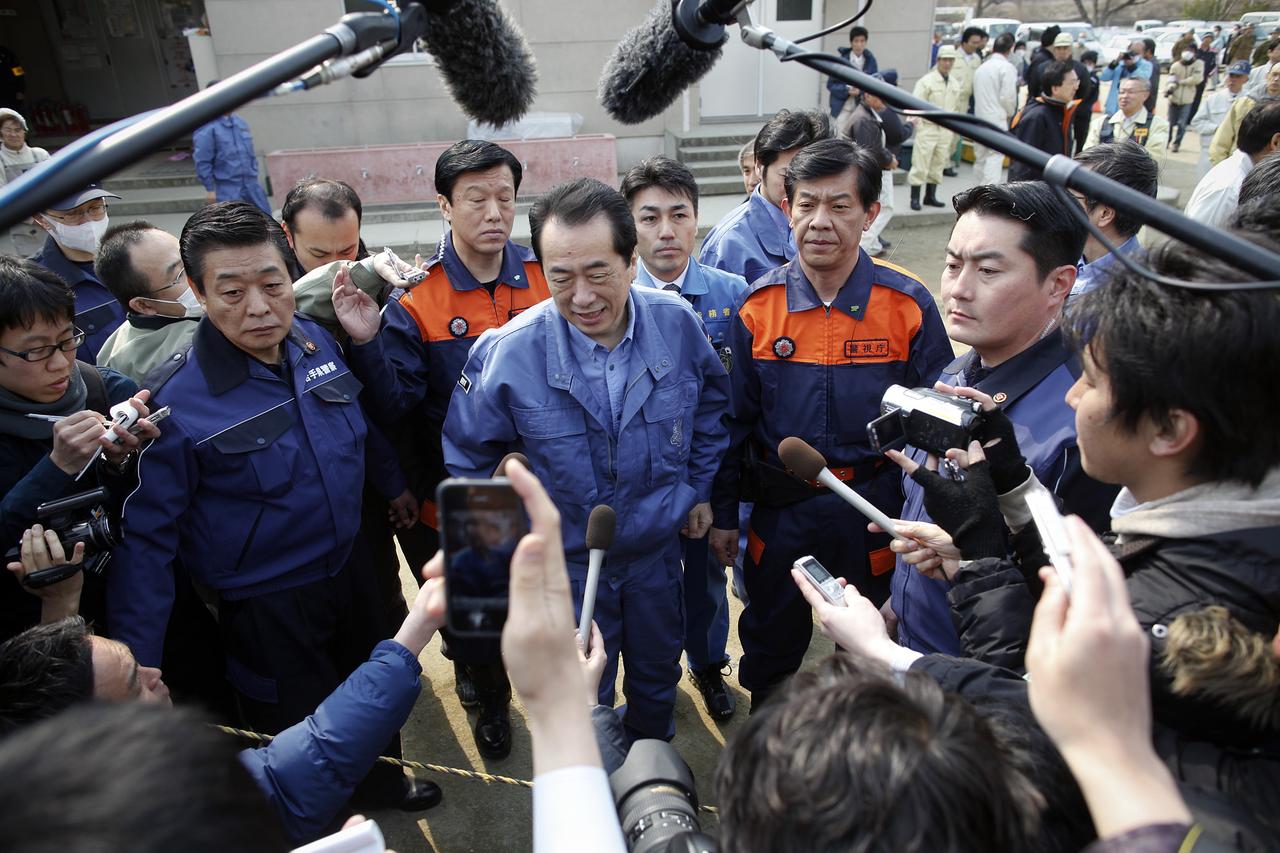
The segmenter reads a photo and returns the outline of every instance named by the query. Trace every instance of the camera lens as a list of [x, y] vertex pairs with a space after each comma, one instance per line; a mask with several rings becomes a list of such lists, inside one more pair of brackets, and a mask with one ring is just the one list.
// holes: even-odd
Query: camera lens
[[672, 784], [655, 783], [650, 786], [636, 790], [619, 806], [621, 824], [628, 849], [634, 853], [645, 853], [664, 849], [674, 837], [699, 831], [695, 809], [687, 793]]

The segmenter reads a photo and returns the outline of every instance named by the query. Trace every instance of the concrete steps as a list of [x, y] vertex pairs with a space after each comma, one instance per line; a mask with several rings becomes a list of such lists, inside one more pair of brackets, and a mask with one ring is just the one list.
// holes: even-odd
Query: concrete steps
[[700, 194], [704, 196], [742, 195], [743, 189], [738, 163], [738, 154], [743, 144], [752, 139], [760, 126], [756, 124], [704, 127], [686, 134], [682, 133], [668, 132], [666, 142], [667, 153], [690, 168], [698, 183]]

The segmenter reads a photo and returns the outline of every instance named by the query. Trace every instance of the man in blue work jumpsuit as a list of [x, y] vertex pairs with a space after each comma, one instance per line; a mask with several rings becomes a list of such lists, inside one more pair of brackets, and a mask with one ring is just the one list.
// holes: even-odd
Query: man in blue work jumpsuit
[[848, 140], [832, 139], [812, 143], [793, 158], [786, 181], [786, 202], [798, 249], [797, 260], [757, 280], [739, 305], [727, 336], [732, 355], [730, 419], [731, 444], [716, 479], [711, 547], [721, 560], [731, 561], [738, 547], [738, 500], [754, 496], [743, 572], [749, 599], [738, 624], [744, 654], [739, 671], [740, 683], [752, 692], [753, 711], [780, 682], [798, 669], [812, 636], [812, 614], [789, 576], [793, 562], [806, 554], [816, 557], [834, 576], [842, 576], [878, 605], [885, 600], [894, 559], [886, 535], [866, 533], [866, 518], [823, 487], [800, 480], [783, 469], [776, 453], [781, 438], [798, 435], [823, 454], [834, 474], [888, 514], [901, 507], [902, 494], [896, 470], [882, 462], [869, 445], [865, 424], [879, 416], [880, 397], [890, 384], [917, 386], [936, 375], [953, 355], [932, 297], [920, 280], [901, 268], [870, 258], [859, 246], [861, 235], [878, 214], [881, 171], [871, 154]]
[[258, 164], [248, 123], [240, 116], [228, 113], [202, 126], [193, 133], [193, 157], [198, 178], [206, 190], [208, 203], [240, 200], [253, 204], [270, 215], [271, 207], [265, 192], [258, 180]]
[[33, 221], [48, 232], [44, 245], [30, 260], [59, 275], [74, 291], [76, 304], [74, 323], [87, 336], [75, 355], [78, 361], [96, 365], [96, 355], [108, 337], [123, 323], [124, 313], [120, 304], [96, 276], [93, 266], [99, 243], [109, 227], [107, 198], [121, 198], [93, 183], [84, 189], [55, 202], [43, 212], [34, 214]]
[[787, 217], [781, 207], [785, 198], [784, 178], [790, 162], [802, 148], [816, 140], [831, 137], [830, 119], [820, 111], [795, 112], [783, 109], [776, 114], [759, 130], [754, 143], [754, 158], [762, 179], [748, 199], [723, 218], [709, 233], [703, 243], [699, 259], [702, 264], [742, 276], [750, 284], [761, 276], [795, 258], [796, 250]]
[[585, 527], [593, 506], [606, 503], [617, 513], [617, 530], [601, 573], [594, 612], [609, 660], [600, 685], [600, 704], [613, 705], [618, 653], [626, 657], [624, 722], [629, 738], [672, 738], [684, 627], [680, 532], [697, 540], [710, 524], [710, 489], [718, 460], [728, 441], [722, 418], [727, 403], [728, 379], [689, 303], [670, 293], [634, 285], [636, 228], [624, 197], [594, 179], [578, 179], [552, 189], [530, 212], [532, 242], [551, 287], [553, 300], [531, 309], [501, 329], [486, 332], [476, 344], [458, 381], [444, 429], [445, 464], [455, 476], [487, 476], [507, 452], [522, 451], [560, 510], [575, 606], [581, 607], [586, 575]]
[[[376, 417], [391, 424], [415, 411], [416, 451], [427, 472], [422, 489], [422, 520], [433, 535], [437, 528], [435, 488], [446, 475], [440, 436], [454, 388], [473, 343], [483, 332], [500, 326], [550, 296], [542, 271], [530, 250], [509, 241], [523, 169], [514, 154], [488, 141], [462, 140], [442, 153], [435, 166], [436, 199], [450, 228], [438, 255], [426, 265], [426, 279], [385, 306], [376, 339], [351, 348], [351, 364], [368, 386]], [[474, 731], [477, 748], [485, 758], [504, 758], [511, 750], [509, 715], [510, 689], [496, 641], [462, 641], [445, 631], [448, 653], [455, 661], [456, 691], [464, 706], [480, 705]]]
[[[1081, 372], [1078, 362], [1068, 351], [1058, 324], [1076, 276], [1076, 263], [1087, 233], [1042, 182], [1017, 182], [976, 187], [954, 198], [958, 219], [949, 241], [941, 285], [945, 325], [952, 339], [973, 348], [947, 366], [937, 379], [949, 385], [973, 387], [990, 395], [1012, 422], [1019, 447], [1037, 478], [1058, 496], [1066, 512], [1078, 514], [1099, 532], [1106, 530], [1117, 487], [1096, 482], [1082, 471], [1073, 414], [1064, 397]], [[891, 606], [898, 619], [898, 643], [924, 653], [963, 654], [947, 600], [948, 582], [928, 577], [899, 556], [893, 577]], [[905, 520], [930, 521], [923, 505], [923, 491], [911, 477], [904, 477], [905, 502], [899, 517]], [[921, 462], [923, 451], [912, 453]]]
[[[204, 207], [188, 220], [181, 238], [182, 263], [205, 312], [190, 347], [151, 374], [154, 402], [173, 409], [162, 437], [141, 453], [138, 488], [126, 501], [123, 512], [124, 539], [108, 577], [108, 604], [113, 636], [128, 645], [142, 666], [158, 666], [174, 598], [174, 562], [179, 559], [198, 587], [216, 599], [229, 679], [248, 724], [275, 733], [305, 718], [358, 666], [386, 633], [359, 528], [367, 426], [357, 398], [362, 386], [347, 368], [334, 339], [317, 324], [294, 314], [294, 293], [285, 262], [287, 243], [277, 223], [251, 205], [237, 202]], [[399, 769], [379, 764], [362, 786], [361, 797], [370, 805], [424, 808], [439, 802], [440, 790], [430, 783], [412, 783]]]
[[[688, 167], [671, 158], [656, 156], [633, 166], [624, 176], [620, 189], [630, 206], [636, 225], [638, 254], [636, 283], [678, 293], [688, 301], [705, 324], [709, 340], [728, 370], [732, 358], [724, 340], [733, 308], [747, 288], [741, 276], [702, 265], [690, 258], [697, 239], [698, 186]], [[732, 716], [737, 701], [725, 684], [722, 670], [729, 664], [726, 648], [729, 626], [725, 568], [712, 559], [705, 539], [684, 540], [684, 576], [686, 619], [685, 648], [691, 677], [703, 697], [709, 713], [719, 720]]]

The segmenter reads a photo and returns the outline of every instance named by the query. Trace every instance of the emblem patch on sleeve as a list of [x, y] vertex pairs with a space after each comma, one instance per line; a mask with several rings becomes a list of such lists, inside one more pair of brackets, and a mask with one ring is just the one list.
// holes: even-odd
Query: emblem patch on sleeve
[[472, 382], [464, 372], [461, 374], [457, 384], [464, 392], [469, 394], [472, 386]]

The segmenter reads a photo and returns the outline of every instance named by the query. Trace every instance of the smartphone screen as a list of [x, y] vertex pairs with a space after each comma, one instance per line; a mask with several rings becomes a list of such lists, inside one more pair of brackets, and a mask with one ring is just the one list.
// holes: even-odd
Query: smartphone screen
[[447, 619], [450, 630], [460, 636], [495, 637], [500, 635], [507, 613], [510, 563], [515, 547], [528, 530], [528, 523], [522, 503], [504, 477], [488, 480], [446, 479], [437, 490], [441, 546], [444, 552], [447, 595]]
[[812, 585], [820, 591], [827, 600], [833, 604], [844, 605], [844, 595], [843, 590], [835, 579], [815, 557], [805, 556], [796, 561], [793, 566], [803, 572]]

